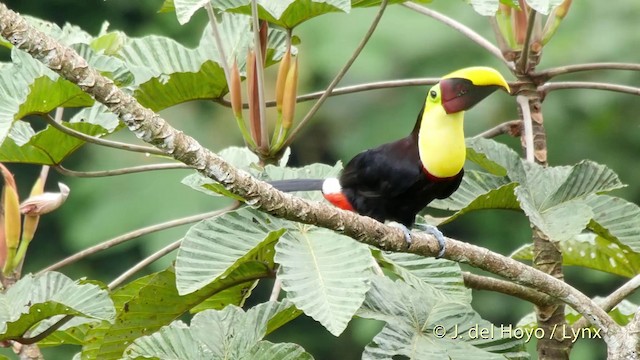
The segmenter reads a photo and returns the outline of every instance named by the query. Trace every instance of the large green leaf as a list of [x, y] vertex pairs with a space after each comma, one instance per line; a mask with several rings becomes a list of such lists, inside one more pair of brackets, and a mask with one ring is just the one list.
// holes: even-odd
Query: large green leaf
[[[203, 99], [213, 99], [221, 97], [228, 91], [223, 69], [219, 64], [221, 60], [212, 33], [211, 27], [207, 26], [203, 33], [198, 47], [190, 49], [169, 38], [157, 36], [149, 36], [138, 39], [130, 39], [119, 54], [135, 78], [134, 85], [134, 95], [142, 105], [156, 111], [187, 101]], [[250, 16], [224, 13], [220, 26], [221, 36], [230, 62], [237, 58], [239, 66], [243, 66], [246, 59], [246, 52], [253, 40], [250, 30]], [[267, 43], [266, 65], [270, 65], [283, 53], [285, 44], [285, 33], [279, 29], [271, 29]]]
[[467, 159], [477, 164], [494, 175], [499, 176], [507, 176], [512, 181], [520, 182], [524, 180], [525, 176], [525, 171], [523, 165], [522, 160], [514, 150], [503, 144], [490, 139], [478, 138], [466, 138], [467, 152]]
[[559, 241], [568, 239], [582, 232], [594, 215], [592, 208], [588, 203], [588, 196], [599, 193], [613, 190], [623, 186], [615, 173], [606, 167], [589, 161], [583, 161], [571, 167], [554, 167], [544, 168], [536, 164], [526, 164], [526, 181], [516, 188], [515, 192], [521, 207], [527, 215], [532, 223], [540, 229], [553, 240]]
[[[103, 359], [119, 358], [128, 344], [139, 337], [153, 333], [161, 327], [169, 324], [177, 318], [212, 296], [240, 284], [246, 284], [271, 274], [272, 270], [263, 264], [254, 262], [244, 264], [238, 267], [225, 278], [210, 284], [197, 291], [184, 296], [179, 295], [176, 286], [175, 274], [171, 268], [159, 273], [153, 274], [139, 279], [114, 292], [113, 297], [117, 311], [116, 321], [112, 324], [105, 323], [90, 330], [84, 340], [84, 346], [82, 352], [82, 359]], [[241, 302], [244, 298], [234, 300]]]
[[382, 267], [388, 269], [398, 275], [406, 282], [410, 284], [420, 281], [429, 286], [434, 288], [433, 293], [438, 296], [457, 299], [466, 302], [471, 302], [471, 290], [465, 287], [460, 267], [458, 263], [442, 259], [429, 258], [409, 253], [386, 253], [376, 252]]
[[[0, 162], [15, 162], [48, 165], [55, 165], [60, 163], [68, 156], [86, 143], [75, 137], [62, 133], [53, 127], [49, 126], [37, 133], [33, 132], [29, 124], [18, 120], [13, 126], [21, 130], [34, 133], [24, 145], [20, 146], [15, 141], [23, 142], [24, 138], [18, 135], [14, 136], [13, 130], [0, 147]], [[101, 137], [109, 132], [99, 124], [94, 124], [88, 122], [77, 122], [71, 123], [63, 122], [62, 125], [69, 128], [83, 133], [87, 135]]]
[[[563, 265], [568, 266], [580, 266], [627, 277], [632, 277], [640, 273], [640, 254], [632, 251], [626, 246], [622, 245], [616, 241], [612, 241], [594, 234], [581, 234], [557, 243], [557, 244], [563, 255]], [[516, 250], [511, 256], [517, 259], [524, 260], [532, 260], [532, 245], [528, 244]]]
[[[286, 301], [282, 303], [270, 302], [261, 304], [244, 312], [241, 308], [230, 306], [218, 311], [210, 310], [204, 311], [194, 316], [189, 327], [182, 322], [176, 322], [151, 335], [138, 338], [127, 349], [125, 353], [125, 359], [132, 359], [152, 357], [162, 359], [266, 359], [274, 358], [281, 359], [311, 359], [312, 357], [295, 344], [274, 344], [262, 341], [262, 337], [266, 335], [269, 322], [280, 314], [289, 310], [292, 306]], [[278, 354], [277, 357], [264, 357], [269, 354]]]
[[[115, 316], [114, 306], [107, 292], [96, 285], [74, 281], [59, 272], [48, 272], [37, 276], [29, 274], [25, 276], [0, 296], [0, 340], [13, 339], [24, 336], [26, 332], [42, 321], [58, 315], [70, 315], [85, 318], [85, 321], [97, 321], [104, 320], [112, 322]], [[42, 327], [30, 332], [29, 336], [34, 336], [47, 328]]]
[[[387, 324], [365, 349], [362, 359], [389, 359], [399, 355], [414, 359], [523, 359], [528, 358], [521, 341], [502, 337], [501, 331], [479, 317], [467, 302], [439, 296], [429, 287], [417, 282], [411, 285], [400, 281], [393, 281], [384, 277], [375, 277], [372, 282], [372, 286], [358, 315], [364, 317], [383, 321]], [[493, 336], [478, 336], [481, 331]]]
[[621, 198], [603, 195], [589, 196], [587, 200], [588, 205], [591, 206], [594, 214], [593, 219], [588, 226], [591, 230], [608, 239], [618, 241], [628, 247], [636, 253], [640, 253], [640, 207]]
[[185, 236], [176, 258], [176, 269], [177, 287], [180, 294], [188, 294], [200, 289], [218, 278], [224, 277], [242, 264], [248, 262], [256, 262], [268, 264], [268, 259], [273, 257], [273, 248], [274, 244], [284, 232], [284, 222], [254, 209], [246, 208], [230, 212], [220, 216], [202, 221], [189, 229]]
[[498, 177], [487, 173], [472, 171], [466, 171], [462, 182], [458, 190], [452, 194], [449, 198], [441, 200], [436, 200], [429, 204], [430, 207], [456, 211], [454, 214], [442, 220], [443, 223], [449, 222], [460, 216], [472, 211], [486, 209], [503, 209], [520, 210], [520, 205], [516, 198], [514, 191], [518, 184], [514, 182], [510, 182], [504, 177]]
[[[475, 11], [484, 16], [494, 16], [498, 8], [499, 2], [513, 6], [517, 6], [517, 1], [511, 0], [467, 0], [473, 7]], [[548, 15], [552, 9], [561, 4], [564, 0], [526, 0], [527, 5], [543, 15]]]
[[371, 275], [372, 258], [368, 247], [347, 237], [321, 228], [300, 224], [294, 224], [277, 244], [275, 260], [280, 265], [278, 276], [282, 283], [282, 287], [287, 293], [287, 299], [291, 300], [297, 307], [319, 322], [333, 334], [337, 336], [344, 330], [350, 320], [362, 303], [369, 287], [368, 280]]

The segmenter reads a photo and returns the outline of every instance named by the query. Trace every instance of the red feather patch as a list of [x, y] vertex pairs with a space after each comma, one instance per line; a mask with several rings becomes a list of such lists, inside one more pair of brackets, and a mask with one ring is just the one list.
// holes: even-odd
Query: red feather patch
[[350, 211], [354, 211], [354, 209], [344, 194], [340, 193], [330, 193], [328, 194], [323, 194], [324, 198], [332, 204], [337, 207], [344, 210]]

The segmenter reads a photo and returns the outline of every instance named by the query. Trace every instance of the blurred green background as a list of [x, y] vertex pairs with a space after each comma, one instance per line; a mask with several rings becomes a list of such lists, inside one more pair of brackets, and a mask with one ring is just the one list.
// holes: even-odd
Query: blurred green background
[[[62, 180], [72, 188], [69, 200], [59, 211], [44, 217], [26, 264], [26, 271], [36, 271], [56, 260], [113, 237], [148, 225], [217, 208], [224, 202], [198, 193], [178, 182], [189, 172], [176, 170], [98, 179], [63, 178], [53, 171], [47, 188], [54, 188], [56, 181]], [[634, 183], [640, 176], [637, 159], [640, 148], [640, 100], [632, 95], [586, 90], [566, 90], [550, 93], [543, 105], [551, 165], [566, 165], [589, 159], [608, 165], [629, 185], [615, 194], [640, 203], [640, 187]], [[441, 75], [463, 66], [482, 65], [493, 66], [508, 74], [500, 62], [450, 28], [400, 6], [390, 6], [370, 42], [340, 85], [348, 85], [380, 80]], [[292, 165], [303, 165], [315, 162], [334, 163], [338, 160], [347, 160], [362, 150], [404, 136], [411, 130], [423, 99], [424, 86], [366, 92], [330, 98], [293, 145]], [[545, 48], [539, 69], [575, 63], [609, 61], [639, 62], [640, 28], [640, 2], [627, 0], [611, 5], [607, 2], [575, 2], [556, 36]], [[189, 46], [196, 45], [207, 20], [201, 10], [187, 26], [179, 26], [173, 14], [157, 14], [163, 1], [97, 0], [74, 1], [68, 0], [15, 0], [4, 2], [15, 11], [63, 24], [69, 21], [96, 35], [103, 21], [133, 37], [154, 34], [169, 36]], [[370, 24], [376, 9], [358, 9], [349, 14], [337, 13], [316, 18], [300, 26], [294, 33], [300, 37], [300, 89], [302, 93], [323, 89], [345, 62]], [[292, 341], [302, 345], [318, 359], [359, 359], [362, 349], [380, 327], [378, 323], [359, 320], [352, 322], [345, 334], [336, 339], [310, 319], [301, 317], [272, 336], [272, 341]], [[447, 235], [507, 254], [530, 240], [530, 229], [524, 215], [505, 211], [483, 211], [467, 215], [442, 229]], [[212, 102], [191, 102], [163, 111], [163, 117], [216, 152], [230, 145], [242, 145], [230, 111]], [[108, 282], [146, 255], [181, 237], [187, 226], [146, 236], [96, 255], [61, 270], [73, 278], [86, 277]], [[157, 161], [143, 156], [87, 145], [64, 164], [69, 168], [83, 171], [115, 168]], [[469, 112], [466, 124], [467, 135], [472, 135], [517, 116], [515, 100], [500, 92]], [[474, 305], [485, 318], [497, 324], [514, 324], [532, 309], [528, 303], [499, 294], [474, 292]], [[623, 278], [583, 269], [566, 268], [566, 280], [590, 296], [605, 296], [624, 282]], [[478, 15], [465, 2], [439, 0], [429, 6], [466, 24], [493, 41], [488, 19]], [[640, 73], [607, 71], [585, 73], [560, 79], [613, 82], [639, 86]], [[607, 353], [600, 340], [578, 341], [572, 359], [603, 359]], [[40, 168], [13, 164], [23, 199]], [[69, 358], [77, 349], [45, 349], [45, 354], [49, 359]], [[265, 280], [249, 301], [265, 301], [271, 284]], [[125, 130], [113, 136], [119, 140], [138, 141]], [[173, 258], [173, 253], [148, 271], [165, 268]], [[519, 150], [519, 140], [503, 137], [497, 138]], [[297, 110], [299, 116], [312, 105], [304, 102]], [[274, 68], [266, 72], [272, 87], [275, 77]], [[534, 354], [535, 343], [528, 345]]]

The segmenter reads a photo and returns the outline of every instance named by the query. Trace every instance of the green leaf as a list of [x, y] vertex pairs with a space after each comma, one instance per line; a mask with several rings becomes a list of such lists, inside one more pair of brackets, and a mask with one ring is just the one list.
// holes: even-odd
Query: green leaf
[[72, 83], [62, 79], [56, 74], [34, 59], [20, 50], [12, 49], [12, 64], [0, 69], [0, 143], [4, 142], [14, 121], [33, 113], [46, 113], [59, 106], [87, 106], [92, 104], [93, 100]]
[[518, 184], [514, 182], [510, 182], [504, 177], [499, 177], [485, 173], [471, 170], [466, 172], [459, 189], [446, 199], [440, 200], [436, 200], [429, 204], [430, 207], [456, 211], [453, 215], [445, 219], [444, 222], [449, 222], [466, 213], [477, 210], [486, 209], [505, 209], [520, 210], [520, 205], [516, 198], [514, 191]]
[[136, 339], [142, 336], [151, 334], [163, 326], [167, 325], [183, 314], [212, 296], [241, 283], [246, 283], [269, 275], [272, 271], [260, 263], [253, 262], [240, 265], [225, 278], [207, 285], [201, 289], [185, 296], [180, 296], [176, 288], [176, 280], [175, 273], [170, 269], [138, 279], [113, 293], [113, 297], [117, 311], [115, 324], [103, 324], [89, 331], [86, 337], [82, 353], [82, 359], [106, 358], [119, 358], [127, 346]]
[[161, 359], [255, 359], [258, 354], [264, 352], [281, 354], [276, 359], [308, 359], [301, 347], [291, 344], [280, 344], [276, 345], [261, 341], [266, 332], [269, 321], [283, 312], [287, 312], [292, 306], [285, 301], [281, 303], [271, 302], [260, 304], [245, 313], [241, 308], [230, 306], [218, 311], [210, 310], [204, 311], [194, 316], [189, 327], [179, 321], [172, 324], [149, 336], [145, 336], [137, 339], [125, 350], [125, 359], [134, 359], [140, 357], [155, 357]]
[[220, 216], [204, 220], [190, 228], [185, 236], [176, 258], [176, 269], [177, 287], [180, 294], [189, 294], [205, 286], [218, 278], [223, 277], [245, 262], [263, 262], [273, 256], [273, 245], [284, 232], [284, 223], [280, 220], [253, 209], [245, 208], [239, 210], [226, 213]]
[[604, 166], [588, 161], [584, 161], [571, 167], [554, 167], [544, 168], [539, 165], [527, 163], [525, 167], [526, 171], [526, 181], [516, 188], [515, 192], [521, 207], [527, 215], [532, 223], [540, 229], [553, 240], [560, 241], [570, 238], [582, 232], [594, 215], [592, 208], [588, 203], [588, 196], [622, 187], [617, 175]]
[[618, 242], [627, 246], [636, 253], [640, 253], [640, 209], [637, 205], [617, 197], [602, 195], [594, 195], [587, 198], [587, 203], [591, 207], [594, 214], [593, 219], [589, 225], [589, 229], [610, 240]]
[[[305, 21], [317, 16], [331, 12], [349, 12], [351, 8], [351, 0], [284, 0], [278, 1], [258, 0], [258, 13], [260, 18], [266, 20], [271, 23], [290, 29]], [[244, 0], [221, 0], [211, 4], [220, 10], [247, 14], [251, 14], [250, 1]]]
[[[362, 359], [389, 359], [399, 355], [414, 359], [528, 359], [528, 354], [523, 351], [523, 343], [518, 340], [502, 338], [502, 333], [492, 325], [479, 317], [467, 302], [439, 297], [428, 287], [418, 283], [410, 285], [400, 281], [393, 281], [384, 277], [375, 277], [372, 282], [372, 286], [358, 315], [364, 317], [383, 321], [387, 324], [365, 349]], [[481, 331], [494, 336], [472, 338], [475, 330], [476, 335]]]
[[300, 309], [320, 323], [336, 336], [343, 332], [350, 320], [362, 303], [369, 287], [368, 282], [371, 272], [372, 259], [368, 247], [349, 238], [324, 229], [296, 223], [277, 244], [275, 260], [280, 265], [278, 276], [282, 283], [282, 287], [287, 293], [287, 297]]
[[[115, 314], [113, 304], [106, 291], [93, 284], [82, 284], [56, 272], [48, 272], [37, 276], [29, 274], [25, 276], [0, 296], [0, 340], [4, 341], [21, 337], [29, 330], [42, 321], [57, 315], [72, 315], [84, 318], [86, 322], [100, 320], [113, 321]], [[28, 336], [34, 336], [47, 328], [42, 327], [32, 332]]]
[[528, 5], [532, 8], [538, 12], [543, 15], [547, 15], [556, 7], [562, 4], [563, 0], [526, 0], [527, 5]]
[[305, 351], [300, 345], [289, 343], [279, 343], [275, 344], [264, 340], [259, 342], [252, 349], [245, 358], [248, 360], [270, 360], [274, 359], [283, 360], [312, 360], [313, 356]]
[[467, 152], [467, 159], [477, 164], [492, 174], [498, 176], [508, 176], [510, 180], [520, 182], [524, 180], [525, 176], [525, 171], [521, 159], [516, 152], [507, 146], [490, 139], [478, 138], [466, 138]]
[[[223, 68], [219, 65], [221, 61], [212, 33], [211, 26], [206, 26], [197, 49], [189, 49], [169, 38], [157, 36], [149, 36], [139, 39], [130, 39], [119, 54], [135, 78], [134, 95], [142, 105], [156, 111], [187, 101], [219, 98], [228, 92]], [[220, 30], [229, 62], [236, 58], [240, 67], [244, 65], [246, 58], [246, 52], [253, 40], [250, 30], [250, 16], [224, 13], [220, 26]], [[284, 51], [286, 35], [279, 29], [270, 29], [267, 43], [266, 66], [271, 65]]]
[[428, 286], [433, 288], [432, 292], [440, 297], [454, 298], [461, 301], [467, 302], [471, 302], [471, 290], [465, 287], [460, 267], [458, 263], [442, 259], [429, 258], [409, 253], [388, 253], [382, 254], [380, 251], [378, 258], [381, 262], [382, 267], [391, 271], [398, 275], [407, 283], [412, 284], [418, 281], [422, 282]]
[[[581, 234], [569, 239], [567, 239], [556, 244], [562, 253], [563, 257], [563, 265], [568, 266], [580, 266], [631, 278], [640, 273], [640, 254], [632, 251], [627, 247], [618, 243], [594, 234]], [[511, 256], [514, 258], [522, 260], [532, 260], [532, 245], [528, 244], [516, 250]]]
[[[47, 126], [44, 130], [34, 134], [24, 145], [19, 146], [14, 139], [16, 135], [8, 137], [0, 147], [0, 162], [14, 162], [47, 165], [57, 165], [76, 150], [86, 143], [75, 137], [64, 134], [51, 126]], [[63, 122], [62, 125], [85, 134], [99, 137], [108, 133], [108, 131], [98, 124], [92, 124], [88, 122], [81, 122], [69, 123]], [[17, 121], [14, 126], [18, 126], [19, 132], [27, 131], [25, 134], [33, 131], [28, 123]], [[24, 139], [21, 135], [18, 139], [22, 142]], [[98, 118], [93, 119], [100, 122]], [[31, 131], [26, 130], [28, 127]]]

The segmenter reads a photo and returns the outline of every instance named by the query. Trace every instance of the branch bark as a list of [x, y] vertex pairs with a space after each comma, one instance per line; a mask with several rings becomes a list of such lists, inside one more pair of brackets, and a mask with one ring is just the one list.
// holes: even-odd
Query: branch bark
[[[175, 159], [193, 167], [206, 176], [217, 181], [230, 191], [244, 199], [247, 204], [274, 216], [298, 222], [315, 225], [340, 232], [359, 241], [387, 251], [404, 251], [426, 256], [435, 256], [439, 250], [438, 242], [433, 236], [414, 232], [412, 246], [407, 249], [402, 231], [355, 213], [341, 210], [324, 203], [311, 202], [278, 191], [266, 183], [257, 180], [245, 172], [235, 169], [214, 153], [203, 147], [193, 138], [172, 127], [157, 114], [143, 107], [130, 95], [122, 91], [111, 81], [92, 68], [72, 49], [66, 47], [27, 24], [23, 18], [0, 3], [0, 34], [15, 46], [25, 51], [105, 105], [120, 118], [137, 137], [161, 150]], [[602, 329], [604, 338], [608, 341], [621, 331], [620, 327], [599, 307], [589, 298], [571, 286], [553, 277], [514, 260], [482, 248], [452, 239], [447, 239], [447, 251], [444, 257], [451, 260], [469, 264], [545, 293], [572, 306], [592, 323]]]

